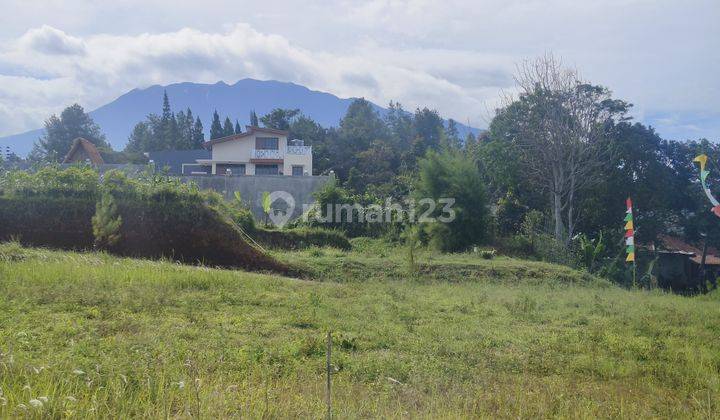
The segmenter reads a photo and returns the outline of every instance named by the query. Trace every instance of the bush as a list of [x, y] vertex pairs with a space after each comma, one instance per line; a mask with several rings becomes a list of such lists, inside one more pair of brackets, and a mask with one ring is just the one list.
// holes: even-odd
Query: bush
[[498, 227], [498, 233], [504, 236], [508, 236], [516, 234], [520, 231], [523, 219], [528, 210], [526, 206], [522, 205], [512, 192], [508, 192], [505, 196], [500, 198], [497, 203], [497, 213], [496, 215]]
[[[330, 226], [335, 230], [339, 230], [351, 238], [364, 236], [377, 237], [388, 235], [398, 238], [402, 225], [400, 215], [396, 209], [390, 209], [390, 220], [385, 220], [386, 211], [385, 204], [380, 198], [369, 193], [358, 195], [353, 195], [334, 180], [325, 184], [322, 188], [315, 193], [316, 205], [311, 208], [308, 213], [290, 224], [291, 227], [309, 227], [322, 228]], [[366, 216], [370, 214], [382, 214], [382, 220], [372, 220]], [[338, 220], [336, 212], [343, 206], [348, 207], [342, 210]], [[360, 210], [364, 215], [363, 220], [359, 220], [358, 214]]]
[[95, 212], [95, 201], [86, 198], [33, 196], [27, 197], [0, 197], [0, 241], [6, 241], [16, 238], [23, 244], [33, 246], [46, 246], [56, 248], [76, 250], [92, 248], [94, 241], [91, 220]]
[[480, 251], [480, 255], [482, 259], [484, 259], [489, 260], [494, 258], [496, 254], [496, 252], [493, 248], [493, 250], [484, 250]]
[[255, 231], [254, 236], [257, 241], [270, 248], [295, 250], [311, 247], [332, 247], [344, 250], [350, 250], [351, 246], [350, 242], [343, 232], [336, 230], [317, 228], [295, 228], [297, 229], [273, 230], [259, 229]]
[[417, 200], [428, 198], [432, 199], [438, 204], [429, 216], [437, 218], [443, 215], [443, 205], [438, 201], [443, 198], [455, 199], [453, 207], [455, 214], [454, 220], [446, 223], [431, 223], [426, 226], [432, 245], [443, 251], [462, 251], [475, 244], [486, 242], [489, 237], [489, 216], [484, 183], [474, 161], [468, 156], [458, 151], [444, 151], [440, 153], [429, 151], [424, 159], [419, 161], [419, 177], [412, 195]]
[[523, 235], [518, 234], [510, 237], [498, 238], [493, 243], [501, 254], [510, 256], [528, 258], [526, 257], [534, 256], [534, 252], [533, 245], [529, 238]]

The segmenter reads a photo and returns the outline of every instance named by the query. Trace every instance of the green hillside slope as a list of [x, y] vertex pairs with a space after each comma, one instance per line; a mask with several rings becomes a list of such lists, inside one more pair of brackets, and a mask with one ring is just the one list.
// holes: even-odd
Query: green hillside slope
[[94, 417], [285, 417], [318, 418], [324, 416], [324, 335], [331, 329], [334, 341], [333, 414], [339, 418], [376, 417], [455, 417], [609, 416], [716, 417], [720, 392], [720, 301], [716, 295], [690, 298], [655, 292], [624, 290], [565, 268], [510, 259], [483, 260], [473, 256], [422, 256], [417, 274], [408, 275], [399, 251], [390, 248], [348, 253], [323, 248], [284, 255], [285, 260], [315, 268], [317, 281], [113, 257], [102, 254], [35, 250], [0, 244], [0, 417], [31, 415]]

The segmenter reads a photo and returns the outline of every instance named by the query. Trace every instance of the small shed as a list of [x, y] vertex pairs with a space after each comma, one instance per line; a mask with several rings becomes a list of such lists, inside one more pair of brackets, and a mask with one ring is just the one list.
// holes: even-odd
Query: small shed
[[65, 157], [62, 163], [64, 164], [81, 163], [89, 163], [95, 166], [99, 166], [104, 164], [104, 160], [94, 144], [88, 140], [83, 138], [75, 138], [69, 152]]
[[703, 249], [677, 237], [666, 235], [660, 235], [656, 242], [645, 247], [647, 251], [656, 256], [657, 260], [653, 269], [653, 273], [657, 278], [659, 287], [681, 292], [688, 292], [704, 290], [707, 280], [716, 285], [716, 280], [720, 271], [720, 259], [718, 250], [713, 247], [707, 247], [703, 269]]

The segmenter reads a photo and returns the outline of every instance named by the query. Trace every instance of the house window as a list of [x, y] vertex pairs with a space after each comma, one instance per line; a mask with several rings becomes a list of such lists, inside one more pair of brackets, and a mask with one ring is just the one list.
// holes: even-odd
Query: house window
[[256, 150], [279, 150], [279, 139], [275, 137], [256, 137]]
[[255, 167], [255, 175], [279, 175], [279, 169], [277, 164], [271, 165], [260, 164], [256, 164]]
[[204, 174], [206, 175], [210, 173], [211, 167], [197, 164], [182, 164], [182, 171], [183, 175], [199, 175]]
[[245, 164], [216, 164], [216, 175], [246, 175], [246, 168]]
[[304, 166], [300, 165], [293, 165], [292, 168], [292, 176], [303, 176], [304, 172]]

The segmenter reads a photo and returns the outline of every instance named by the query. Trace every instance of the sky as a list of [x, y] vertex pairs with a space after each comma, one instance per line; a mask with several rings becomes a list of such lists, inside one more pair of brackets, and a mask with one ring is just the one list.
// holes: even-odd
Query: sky
[[0, 137], [40, 127], [44, 119], [76, 101], [91, 111], [132, 89], [177, 82], [232, 83], [244, 77], [291, 82], [344, 97], [364, 97], [382, 106], [393, 100], [411, 110], [419, 106], [438, 110], [442, 115], [479, 128], [486, 128], [504, 93], [513, 93], [515, 68], [521, 61], [552, 53], [591, 82], [609, 87], [616, 97], [632, 103], [634, 119], [653, 126], [665, 139], [720, 139], [720, 0], [467, 0], [271, 1], [206, 0], [200, 1], [118, 0], [103, 2], [91, 0], [0, 0], [4, 12], [0, 16]]

